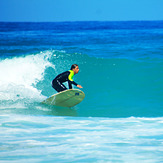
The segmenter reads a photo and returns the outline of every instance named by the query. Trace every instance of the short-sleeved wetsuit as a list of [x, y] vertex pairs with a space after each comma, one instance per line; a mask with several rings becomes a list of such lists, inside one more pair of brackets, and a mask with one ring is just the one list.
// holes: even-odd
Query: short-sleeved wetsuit
[[73, 81], [74, 72], [71, 70], [64, 72], [58, 75], [58, 77], [57, 75], [55, 79], [53, 79], [52, 83], [52, 87], [58, 92], [60, 92], [66, 90], [68, 89], [64, 86], [66, 85], [63, 85], [64, 82], [68, 81], [69, 89], [72, 89], [72, 84], [77, 85], [75, 86], [79, 85]]

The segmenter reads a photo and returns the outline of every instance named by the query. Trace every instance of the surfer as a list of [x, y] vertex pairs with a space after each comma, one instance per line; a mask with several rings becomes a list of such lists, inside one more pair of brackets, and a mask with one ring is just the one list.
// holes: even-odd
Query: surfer
[[62, 73], [58, 75], [54, 78], [52, 82], [52, 87], [58, 92], [60, 92], [68, 89], [65, 87], [66, 86], [62, 84], [67, 81], [68, 81], [69, 89], [72, 89], [72, 84], [78, 87], [79, 88], [83, 88], [82, 86], [77, 84], [77, 83], [73, 81], [73, 76], [79, 72], [79, 68], [77, 64], [74, 64], [72, 65], [70, 70]]

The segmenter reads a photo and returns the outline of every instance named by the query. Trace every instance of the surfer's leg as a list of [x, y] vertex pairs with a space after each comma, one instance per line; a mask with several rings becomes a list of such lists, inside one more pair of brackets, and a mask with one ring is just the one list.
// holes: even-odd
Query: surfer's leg
[[54, 80], [52, 83], [52, 87], [58, 92], [60, 92], [68, 89], [61, 83], [57, 80]]

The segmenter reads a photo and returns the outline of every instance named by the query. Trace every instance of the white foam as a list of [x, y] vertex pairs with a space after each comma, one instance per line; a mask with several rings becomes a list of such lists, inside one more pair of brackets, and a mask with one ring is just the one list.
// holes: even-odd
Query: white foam
[[0, 83], [0, 100], [15, 100], [23, 98], [41, 98], [41, 91], [39, 90], [35, 87], [38, 81], [39, 81], [43, 80], [44, 76], [44, 72], [47, 67], [51, 67], [56, 68], [48, 61], [51, 56], [53, 52], [51, 51], [47, 51], [45, 52], [41, 52], [37, 54], [30, 55], [23, 57], [16, 57], [11, 59], [7, 59], [0, 61], [0, 78], [1, 76]]
[[2, 141], [4, 145], [1, 149], [12, 146], [12, 152], [9, 147], [7, 150], [2, 151], [6, 158], [15, 156], [19, 153], [24, 153], [31, 158], [35, 155], [40, 158], [45, 155], [54, 156], [54, 162], [65, 162], [70, 159], [73, 162], [84, 162], [83, 160], [89, 161], [93, 158], [99, 162], [160, 162], [162, 159], [162, 127], [158, 122], [163, 119], [162, 117], [158, 118], [126, 118], [95, 118], [63, 117], [45, 116], [13, 115], [8, 114], [0, 116], [0, 122], [3, 132], [1, 132]]

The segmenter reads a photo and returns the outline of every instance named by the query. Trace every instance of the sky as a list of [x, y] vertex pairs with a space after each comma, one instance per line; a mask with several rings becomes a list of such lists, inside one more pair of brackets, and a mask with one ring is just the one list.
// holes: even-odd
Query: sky
[[69, 21], [121, 21], [144, 20], [163, 20], [163, 0], [0, 0], [0, 21], [15, 22], [48, 22]]

